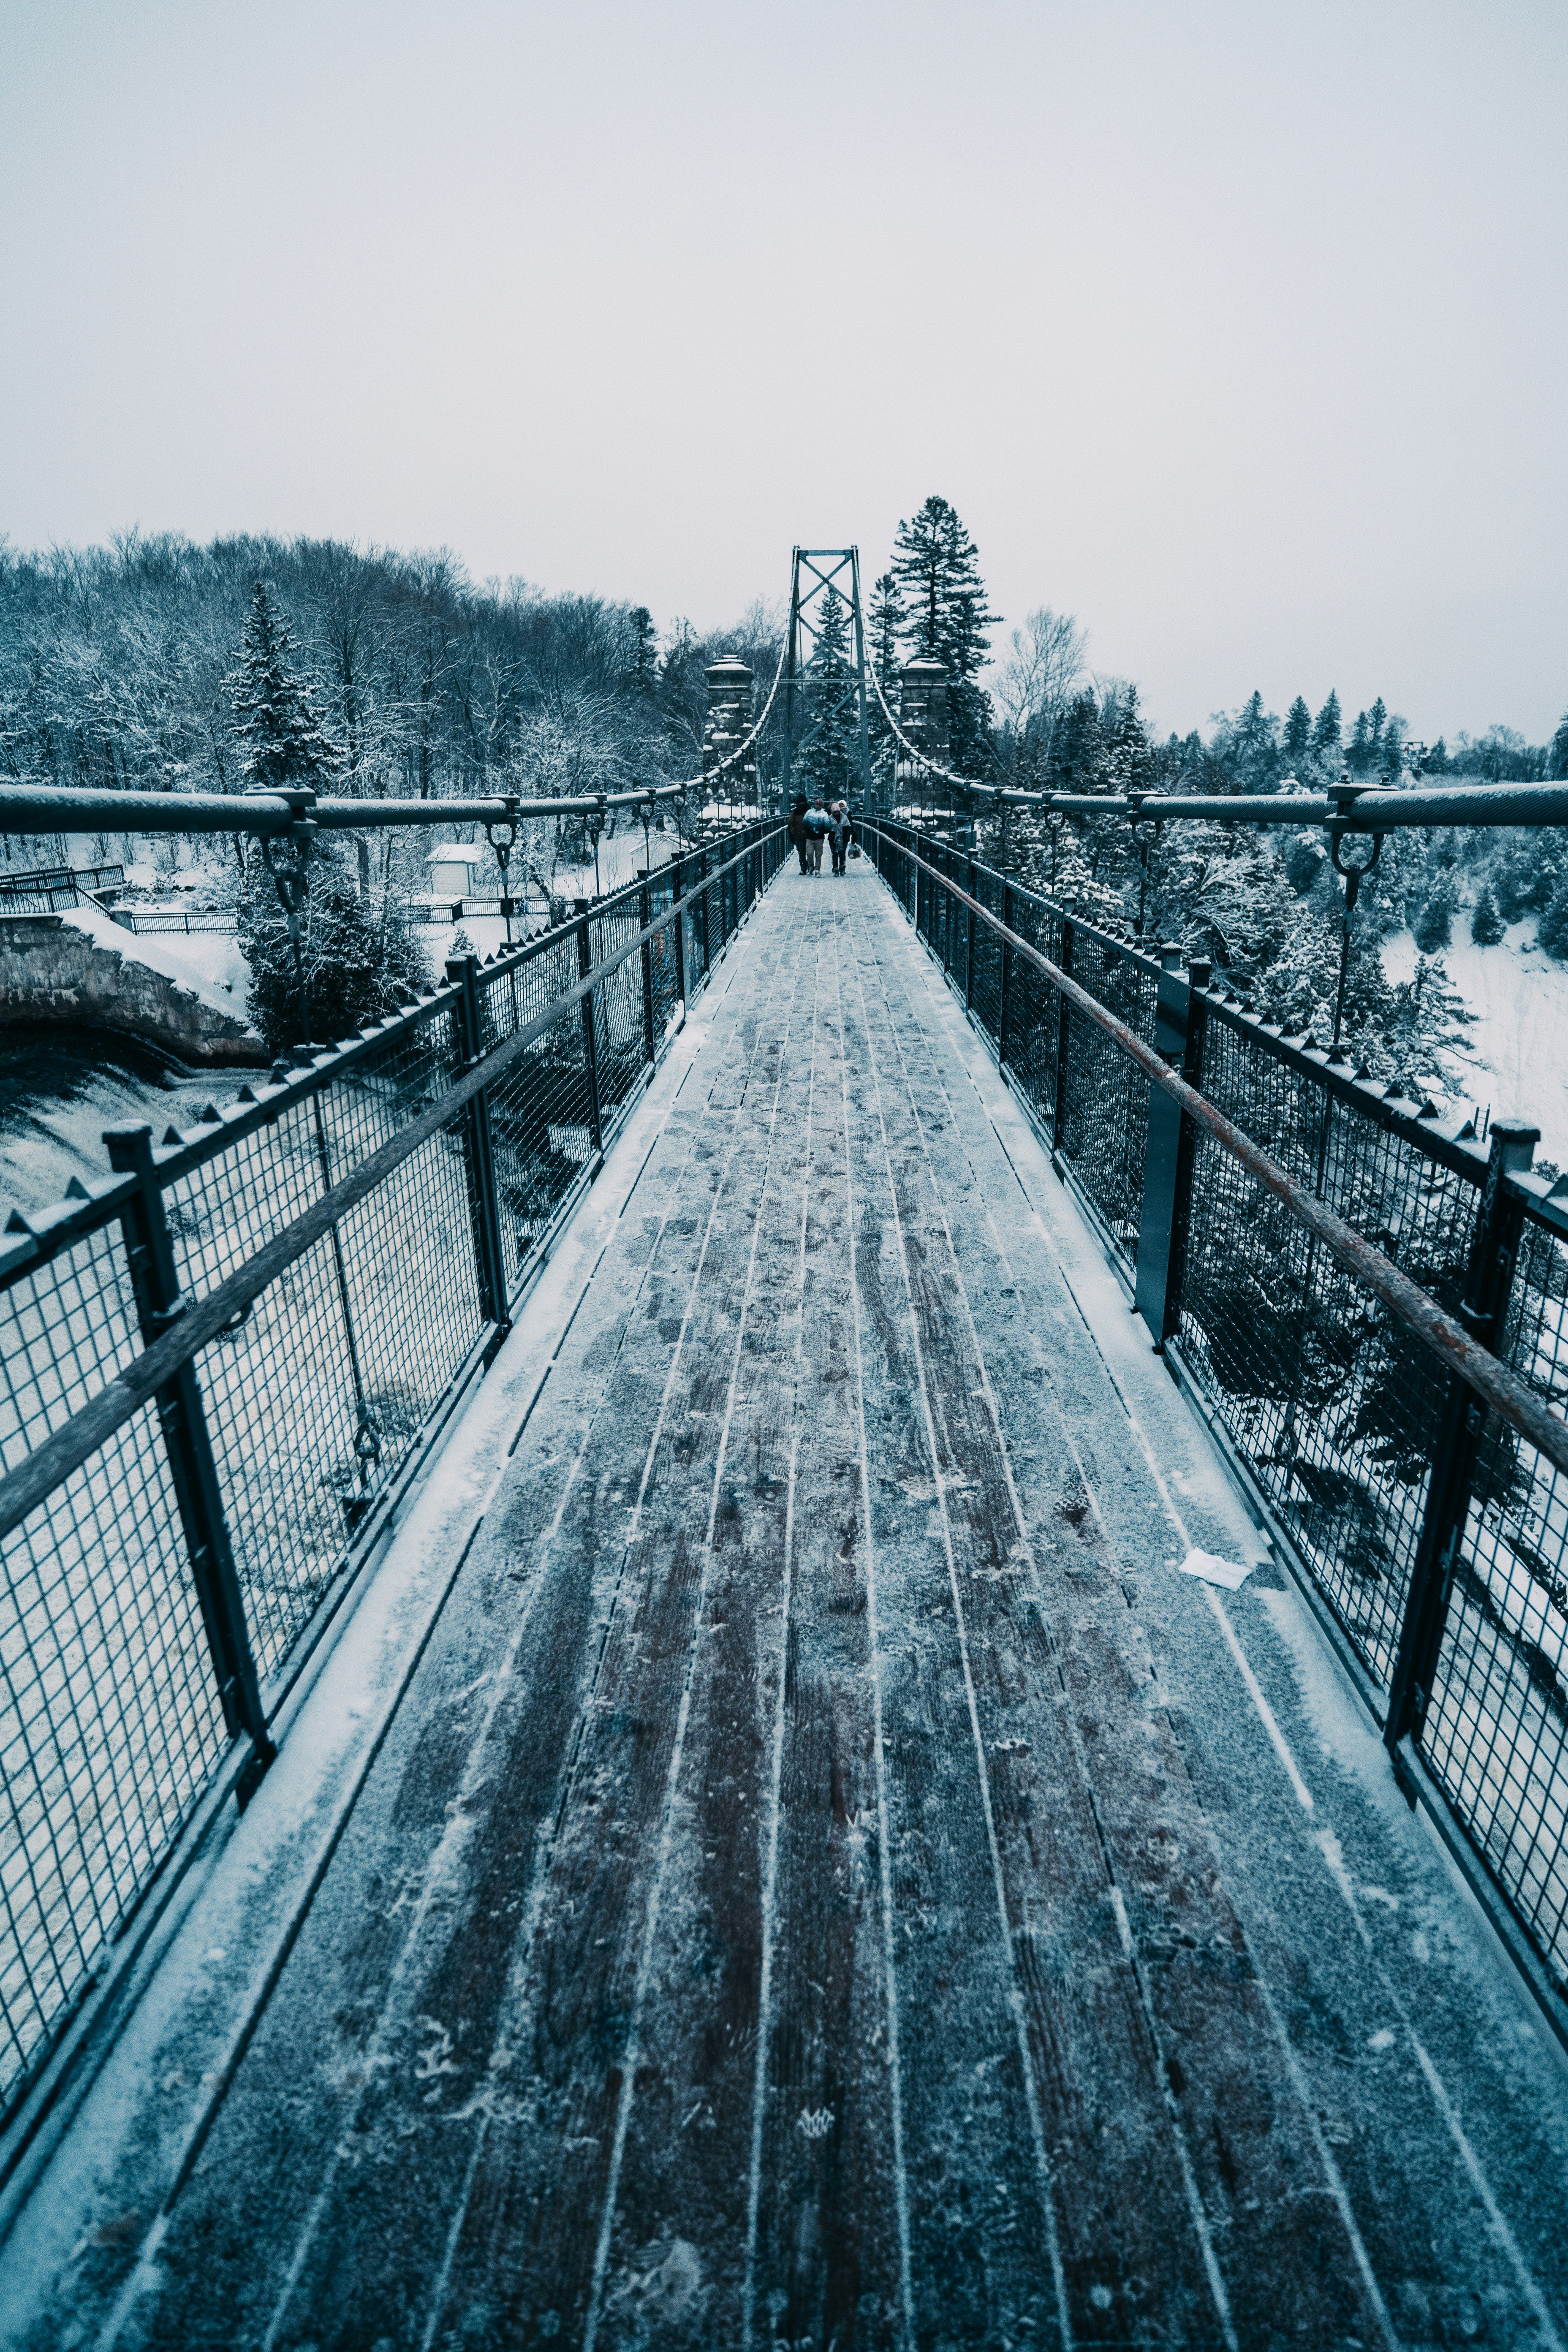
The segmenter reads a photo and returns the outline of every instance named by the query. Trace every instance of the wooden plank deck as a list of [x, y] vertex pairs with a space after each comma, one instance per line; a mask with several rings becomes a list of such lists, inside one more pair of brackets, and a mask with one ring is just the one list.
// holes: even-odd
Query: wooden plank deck
[[[1167, 1697], [1140, 1591], [1177, 1549], [1152, 1467], [932, 998], [928, 966], [892, 901], [865, 868], [843, 881], [782, 877], [750, 927], [744, 980], [726, 995], [595, 1279], [142, 2284], [119, 2318], [120, 2343], [330, 2352], [479, 2347], [1278, 2347], [1557, 2343], [1531, 2299], [1529, 2265], [1415, 2086], [1358, 2074], [1384, 2008], [1350, 1908], [1296, 1886], [1329, 1879], [1261, 1730], [1258, 1785], [1241, 1793]], [[1181, 1589], [1200, 1623], [1217, 1716], [1247, 1705], [1196, 1586]], [[1279, 1855], [1279, 1885], [1258, 1882], [1261, 1843]]]

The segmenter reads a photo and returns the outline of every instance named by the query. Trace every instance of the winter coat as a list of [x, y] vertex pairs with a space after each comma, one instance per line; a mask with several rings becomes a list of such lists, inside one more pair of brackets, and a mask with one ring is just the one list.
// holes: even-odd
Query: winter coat
[[787, 835], [791, 843], [797, 845], [807, 838], [806, 812], [792, 808], [787, 818]]
[[807, 833], [814, 836], [825, 835], [830, 831], [833, 821], [826, 809], [811, 808], [805, 814], [805, 823]]
[[842, 853], [855, 837], [854, 828], [847, 813], [842, 816], [831, 816], [827, 828], [829, 839], [836, 853]]

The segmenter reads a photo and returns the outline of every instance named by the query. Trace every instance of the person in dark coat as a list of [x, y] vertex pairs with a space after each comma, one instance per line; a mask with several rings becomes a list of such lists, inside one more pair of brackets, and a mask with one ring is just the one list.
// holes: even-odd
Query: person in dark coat
[[846, 802], [836, 802], [830, 810], [827, 837], [832, 853], [834, 875], [846, 874], [847, 850], [855, 836]]
[[800, 796], [794, 802], [787, 819], [787, 833], [789, 840], [797, 847], [801, 874], [808, 874], [808, 836], [805, 820], [808, 803], [805, 796]]
[[831, 820], [823, 796], [819, 794], [807, 811], [804, 819], [807, 835], [807, 852], [810, 871], [818, 875], [821, 870], [823, 845], [828, 835]]

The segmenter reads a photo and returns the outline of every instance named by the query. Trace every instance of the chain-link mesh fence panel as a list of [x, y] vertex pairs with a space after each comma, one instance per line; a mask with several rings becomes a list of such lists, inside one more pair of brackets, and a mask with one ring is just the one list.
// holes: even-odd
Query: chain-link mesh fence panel
[[359, 1529], [375, 1500], [399, 1475], [426, 1423], [482, 1333], [461, 1121], [428, 1139], [256, 1298], [241, 1323], [210, 1345], [198, 1360], [220, 1489], [258, 1668], [264, 1678], [276, 1673], [347, 1559]]
[[[1067, 1010], [1065, 1060], [1058, 1084], [1061, 1108], [1057, 1148], [1106, 1224], [1120, 1259], [1129, 1270], [1135, 1265], [1140, 1225], [1150, 1082], [1143, 1073], [1090, 1018], [1069, 1004]], [[1145, 1041], [1152, 1043], [1157, 980], [1154, 972], [1075, 924], [1072, 936], [1072, 978]]]
[[144, 1406], [0, 1544], [0, 2099], [7, 2104], [84, 1990], [101, 1957], [184, 1826], [225, 1750], [226, 1735], [155, 1407]]
[[118, 1220], [102, 1223], [31, 1268], [23, 1269], [0, 1293], [0, 1469], [14, 1469], [122, 1369], [141, 1346], [140, 1328]]
[[[1562, 1983], [1568, 1983], [1568, 1480], [1492, 1416], [1488, 1423], [1450, 1591], [1445, 1631], [1420, 1740], [1425, 1758]], [[1524, 1230], [1502, 1346], [1505, 1360], [1543, 1398], [1561, 1411], [1568, 1402], [1568, 1247], [1557, 1233], [1531, 1220]]]

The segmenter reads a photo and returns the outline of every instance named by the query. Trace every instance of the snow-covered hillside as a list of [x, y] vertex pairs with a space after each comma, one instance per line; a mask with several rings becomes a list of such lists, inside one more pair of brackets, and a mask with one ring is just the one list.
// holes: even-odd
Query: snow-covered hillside
[[[1498, 944], [1480, 948], [1471, 940], [1468, 908], [1455, 915], [1452, 945], [1440, 953], [1449, 979], [1473, 1018], [1464, 1049], [1446, 1056], [1447, 1073], [1467, 1098], [1492, 1118], [1528, 1118], [1542, 1130], [1537, 1155], [1568, 1168], [1568, 968], [1536, 948], [1534, 921], [1515, 922]], [[1390, 936], [1382, 945], [1384, 968], [1391, 982], [1407, 980], [1414, 971], [1417, 950], [1408, 929]]]

